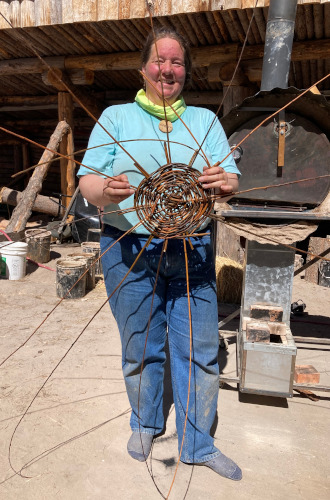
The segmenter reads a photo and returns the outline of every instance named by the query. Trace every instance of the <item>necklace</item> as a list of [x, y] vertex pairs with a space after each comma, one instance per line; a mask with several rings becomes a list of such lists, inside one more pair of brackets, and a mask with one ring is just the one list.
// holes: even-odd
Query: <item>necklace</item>
[[162, 120], [159, 123], [159, 130], [162, 132], [166, 133], [166, 132], [170, 133], [173, 129], [173, 126], [171, 122], [170, 121]]

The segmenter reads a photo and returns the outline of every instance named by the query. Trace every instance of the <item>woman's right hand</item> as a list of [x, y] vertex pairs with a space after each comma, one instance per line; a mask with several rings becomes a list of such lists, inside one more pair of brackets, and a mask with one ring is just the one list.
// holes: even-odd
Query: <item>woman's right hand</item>
[[111, 203], [117, 204], [134, 194], [134, 189], [131, 188], [125, 173], [111, 178], [104, 179], [103, 177], [93, 174], [88, 174], [81, 177], [79, 181], [79, 185], [82, 196], [88, 200], [92, 204], [99, 207], [107, 205]]
[[122, 174], [111, 178], [104, 179], [103, 188], [103, 195], [109, 199], [108, 203], [113, 203], [117, 204], [124, 200], [133, 194], [134, 194], [134, 190], [131, 188], [126, 174]]

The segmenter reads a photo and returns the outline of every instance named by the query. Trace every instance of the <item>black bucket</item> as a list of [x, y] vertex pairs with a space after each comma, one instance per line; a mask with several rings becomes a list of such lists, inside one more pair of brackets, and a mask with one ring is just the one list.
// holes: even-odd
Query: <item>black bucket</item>
[[100, 242], [101, 233], [101, 229], [91, 228], [89, 228], [87, 234], [87, 241], [90, 242]]
[[81, 277], [85, 272], [87, 268], [86, 260], [78, 260], [62, 259], [56, 262], [56, 291], [59, 298], [75, 299], [84, 297], [86, 290], [86, 273], [81, 279]]
[[86, 279], [86, 290], [92, 290], [95, 286], [95, 267], [93, 264], [94, 260], [95, 262], [96, 254], [94, 253], [77, 252], [75, 253], [69, 254], [67, 257], [71, 260], [81, 261], [85, 261], [86, 263], [87, 268]]
[[29, 229], [25, 231], [25, 238], [28, 245], [27, 257], [36, 262], [41, 263], [46, 263], [50, 261], [50, 250], [51, 236], [51, 232], [43, 229]]
[[[97, 260], [100, 256], [100, 243], [98, 242], [88, 242], [90, 241], [81, 243], [81, 246], [82, 252], [87, 253], [95, 253], [95, 257]], [[102, 275], [102, 268], [101, 259], [100, 259], [96, 262], [95, 267], [95, 275], [98, 276]]]

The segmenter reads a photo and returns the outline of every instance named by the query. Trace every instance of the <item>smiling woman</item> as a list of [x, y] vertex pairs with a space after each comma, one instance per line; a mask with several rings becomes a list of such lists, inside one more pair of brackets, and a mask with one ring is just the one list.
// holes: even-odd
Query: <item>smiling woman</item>
[[[82, 194], [93, 204], [105, 207], [104, 226], [101, 242], [103, 271], [111, 308], [118, 325], [122, 343], [122, 363], [127, 392], [132, 409], [131, 422], [132, 435], [128, 443], [128, 453], [136, 460], [145, 461], [149, 455], [154, 437], [164, 430], [163, 389], [166, 338], [168, 338], [180, 460], [187, 463], [205, 465], [225, 477], [235, 480], [241, 479], [241, 469], [215, 447], [210, 431], [216, 416], [218, 392], [218, 319], [214, 263], [208, 214], [197, 219], [188, 230], [186, 222], [191, 215], [192, 190], [183, 185], [179, 163], [193, 178], [193, 186], [199, 189], [198, 199], [207, 198], [208, 188], [215, 188], [220, 195], [228, 195], [237, 188], [239, 172], [231, 156], [228, 143], [220, 123], [209, 110], [186, 106], [181, 93], [191, 70], [191, 60], [188, 46], [184, 39], [172, 29], [164, 28], [148, 36], [142, 55], [142, 74], [145, 78], [146, 89], [138, 92], [135, 102], [106, 109], [99, 121], [119, 142], [125, 141], [125, 151], [116, 144], [108, 145], [108, 136], [99, 124], [94, 127], [86, 154], [82, 163], [99, 170], [100, 176], [83, 167], [78, 172]], [[173, 236], [163, 230], [162, 217], [166, 212], [165, 225], [177, 218], [179, 223]], [[151, 187], [152, 201], [136, 201], [144, 186]], [[147, 205], [150, 214], [145, 221], [139, 218], [140, 204]], [[203, 143], [203, 148], [197, 156], [192, 154]], [[156, 218], [156, 228], [150, 227], [149, 221]], [[134, 200], [132, 186], [138, 186]], [[220, 168], [217, 163], [228, 155]], [[107, 212], [130, 210], [120, 214]], [[171, 176], [170, 185], [163, 180]], [[160, 125], [163, 121], [166, 126], [164, 131]], [[103, 173], [112, 177], [104, 180]], [[187, 253], [187, 242], [192, 250]], [[145, 175], [137, 166], [143, 166]]]
[[149, 57], [145, 64], [143, 64], [142, 71], [147, 78], [146, 83], [146, 97], [155, 104], [162, 105], [163, 101], [162, 96], [167, 100], [168, 104], [173, 104], [180, 95], [185, 83], [186, 75], [184, 50], [177, 40], [169, 38], [163, 38], [152, 44]]

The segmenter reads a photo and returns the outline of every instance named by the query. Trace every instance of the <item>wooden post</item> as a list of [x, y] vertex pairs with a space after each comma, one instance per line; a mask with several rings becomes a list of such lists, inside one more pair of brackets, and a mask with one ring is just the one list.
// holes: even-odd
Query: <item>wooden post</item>
[[[213, 71], [213, 80], [217, 79], [222, 82], [224, 99], [223, 106], [223, 115], [229, 113], [234, 106], [240, 105], [243, 100], [254, 93], [254, 86], [245, 86], [249, 83], [243, 71], [240, 67], [236, 69], [236, 62], [229, 62], [219, 67], [218, 71]], [[221, 222], [217, 222], [216, 226], [215, 251], [216, 256], [225, 257], [240, 263], [243, 261], [243, 250], [240, 243], [240, 237], [234, 233], [234, 231]], [[216, 212], [221, 210], [221, 204], [216, 202], [215, 207]], [[235, 69], [235, 77], [233, 78]]]
[[51, 137], [47, 147], [52, 151], [46, 149], [40, 159], [40, 166], [36, 167], [32, 175], [20, 201], [14, 210], [7, 228], [7, 232], [16, 232], [25, 229], [26, 223], [32, 213], [32, 209], [37, 195], [42, 189], [42, 183], [47, 173], [49, 165], [49, 161], [53, 158], [63, 136], [68, 131], [69, 125], [64, 121], [60, 121]]
[[[317, 255], [321, 255], [324, 251], [330, 248], [330, 237], [325, 238], [317, 237], [311, 237], [309, 241], [309, 245], [308, 250], [311, 254]], [[318, 260], [318, 261], [307, 268], [305, 272], [305, 281], [312, 282], [310, 283], [318, 284], [319, 276], [319, 264], [323, 261]], [[312, 255], [308, 255], [306, 260], [306, 264], [313, 259]]]
[[[244, 258], [244, 253], [243, 249], [241, 245], [240, 238], [235, 232], [224, 223], [219, 221], [214, 225], [216, 226], [215, 235], [215, 255], [219, 257], [224, 257], [232, 260], [241, 264], [243, 264]], [[215, 204], [215, 212], [220, 213], [222, 208], [228, 209], [228, 205], [224, 207], [224, 205], [217, 202]]]
[[[63, 138], [60, 144], [60, 153], [64, 155], [68, 156], [73, 155], [74, 151], [73, 129], [74, 125], [73, 118], [73, 104], [71, 95], [66, 92], [58, 92], [58, 113], [59, 121], [65, 120], [69, 126], [68, 132]], [[75, 190], [75, 164], [72, 157], [72, 159], [61, 158], [60, 162], [61, 180], [61, 192], [64, 196], [62, 202], [66, 209], [69, 204], [72, 196]]]

